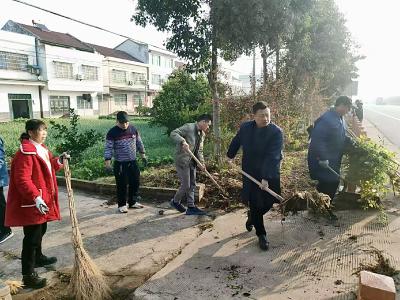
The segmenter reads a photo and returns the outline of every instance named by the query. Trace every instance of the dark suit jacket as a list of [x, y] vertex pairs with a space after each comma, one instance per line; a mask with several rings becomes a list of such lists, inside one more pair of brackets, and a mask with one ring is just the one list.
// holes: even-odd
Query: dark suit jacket
[[[263, 179], [269, 180], [274, 179], [275, 182], [280, 179], [280, 163], [282, 159], [283, 137], [283, 132], [278, 126], [272, 123], [262, 129], [258, 136], [262, 139], [255, 141], [257, 128], [255, 121], [249, 121], [242, 124], [238, 132], [231, 142], [227, 154], [228, 158], [234, 158], [241, 146], [243, 151], [242, 164], [242, 170], [251, 175], [259, 181]], [[243, 181], [242, 199], [246, 202], [251, 200], [261, 189], [244, 176]], [[270, 202], [276, 202], [270, 196], [263, 192], [264, 196], [269, 198]], [[274, 190], [280, 194], [280, 188], [278, 185]]]

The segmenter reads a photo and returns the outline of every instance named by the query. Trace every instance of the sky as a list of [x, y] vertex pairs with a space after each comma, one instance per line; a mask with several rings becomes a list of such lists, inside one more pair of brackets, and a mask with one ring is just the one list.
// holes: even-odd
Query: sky
[[[358, 63], [359, 71], [359, 97], [366, 100], [378, 97], [384, 97], [400, 95], [400, 79], [398, 75], [400, 68], [400, 40], [397, 36], [397, 31], [400, 27], [400, 20], [398, 16], [400, 9], [400, 0], [392, 0], [368, 1], [364, 0], [335, 0], [347, 21], [347, 25], [354, 39], [360, 46], [360, 54], [365, 55], [366, 59]], [[168, 34], [158, 32], [154, 27], [150, 26], [143, 28], [134, 24], [130, 19], [135, 11], [135, 0], [116, 0], [110, 1], [88, 0], [70, 0], [66, 1], [46, 0], [26, 0], [24, 1], [68, 16], [95, 25], [99, 26], [156, 46], [162, 46]], [[1, 5], [0, 16], [0, 27], [9, 19], [30, 25], [33, 20], [43, 23], [51, 30], [62, 32], [67, 32], [86, 42], [98, 44], [109, 47], [114, 47], [125, 39], [47, 13], [10, 0], [0, 0]], [[238, 75], [250, 74], [252, 66], [251, 57], [242, 57], [234, 66], [224, 62], [224, 69], [233, 70]], [[257, 61], [256, 74], [261, 72], [261, 57], [257, 53]]]

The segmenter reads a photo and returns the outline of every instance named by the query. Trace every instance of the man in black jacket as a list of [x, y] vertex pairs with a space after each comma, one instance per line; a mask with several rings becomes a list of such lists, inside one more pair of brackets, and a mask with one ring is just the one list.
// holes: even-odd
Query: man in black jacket
[[[229, 163], [235, 156], [241, 146], [243, 151], [242, 164], [242, 170], [249, 174], [262, 183], [263, 186], [268, 187], [275, 192], [281, 194], [280, 179], [280, 163], [282, 159], [283, 137], [283, 133], [281, 129], [270, 121], [270, 111], [265, 102], [258, 102], [253, 107], [254, 120], [243, 123], [236, 135], [231, 142], [227, 154]], [[242, 200], [250, 206], [250, 217], [246, 224], [246, 228], [251, 231], [250, 223], [255, 227], [257, 235], [259, 239], [259, 245], [262, 250], [268, 250], [269, 244], [266, 234], [263, 219], [264, 214], [268, 212], [274, 203], [279, 202], [275, 198], [244, 176], [243, 181]]]

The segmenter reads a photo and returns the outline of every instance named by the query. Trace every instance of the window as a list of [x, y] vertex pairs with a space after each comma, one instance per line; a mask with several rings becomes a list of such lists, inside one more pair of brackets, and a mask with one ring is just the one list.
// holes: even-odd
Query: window
[[127, 106], [127, 94], [114, 94], [114, 99], [115, 105], [122, 106]]
[[80, 109], [91, 109], [93, 108], [93, 104], [91, 98], [90, 99], [86, 99], [82, 96], [77, 96], [77, 108]]
[[21, 54], [15, 53], [10, 52], [0, 51], [0, 69], [7, 69], [12, 70], [27, 71], [28, 69], [28, 55]]
[[173, 59], [167, 58], [165, 58], [165, 67], [168, 68], [173, 68]]
[[133, 72], [132, 71], [131, 78], [135, 85], [145, 85], [146, 78], [146, 74], [143, 73], [139, 73]]
[[82, 71], [85, 80], [98, 80], [98, 68], [94, 66], [84, 65], [82, 65]]
[[31, 95], [32, 94], [8, 94], [8, 99], [11, 100], [32, 100]]
[[135, 92], [134, 91], [133, 96], [134, 105], [141, 106], [143, 105], [144, 99], [144, 93], [142, 92]]
[[159, 66], [161, 66], [161, 56], [159, 55], [152, 55], [152, 65]]
[[60, 115], [68, 114], [69, 112], [70, 104], [70, 100], [69, 96], [50, 96], [50, 110], [52, 115], [53, 115], [62, 114]]
[[112, 72], [112, 82], [117, 83], [126, 83], [127, 79], [126, 77], [126, 73], [125, 71], [117, 70], [113, 69]]
[[152, 83], [154, 84], [161, 85], [161, 75], [156, 74], [152, 74]]
[[56, 78], [73, 79], [73, 65], [70, 63], [60, 62], [54, 61], [54, 74]]

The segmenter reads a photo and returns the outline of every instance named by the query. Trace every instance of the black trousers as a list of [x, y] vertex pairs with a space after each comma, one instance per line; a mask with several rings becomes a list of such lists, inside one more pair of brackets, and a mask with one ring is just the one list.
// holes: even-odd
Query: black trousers
[[[136, 160], [132, 161], [122, 162], [114, 161], [114, 174], [116, 181], [117, 194], [118, 202], [118, 207], [126, 206], [127, 200], [127, 195], [128, 197], [128, 205], [134, 205], [136, 201], [134, 197], [138, 196], [139, 187], [140, 183], [140, 171], [138, 166]], [[128, 196], [127, 194], [128, 190]]]
[[35, 262], [43, 256], [42, 249], [42, 239], [47, 229], [47, 223], [42, 223], [44, 224], [31, 225], [23, 227], [24, 236], [21, 256], [22, 268], [22, 275], [28, 275], [34, 272]]
[[[261, 190], [257, 187], [259, 189], [254, 191], [256, 195], [250, 199], [249, 203], [250, 211], [249, 216], [250, 214], [250, 222], [254, 227], [256, 231], [256, 235], [258, 236], [262, 235], [266, 235], [266, 231], [264, 225], [264, 221], [263, 217], [271, 208], [273, 204], [279, 201], [270, 197], [274, 197]], [[269, 188], [278, 194], [281, 194], [280, 178], [275, 179], [268, 179]], [[260, 202], [263, 201], [263, 203]]]
[[4, 194], [3, 187], [0, 187], [0, 234], [3, 234], [11, 232], [11, 231], [10, 227], [8, 227], [4, 226], [5, 220], [5, 215], [6, 203]]
[[331, 200], [333, 200], [337, 190], [340, 182], [339, 181], [327, 182], [323, 181], [319, 181], [317, 187], [317, 191], [321, 193], [328, 194], [326, 195], [330, 196]]

